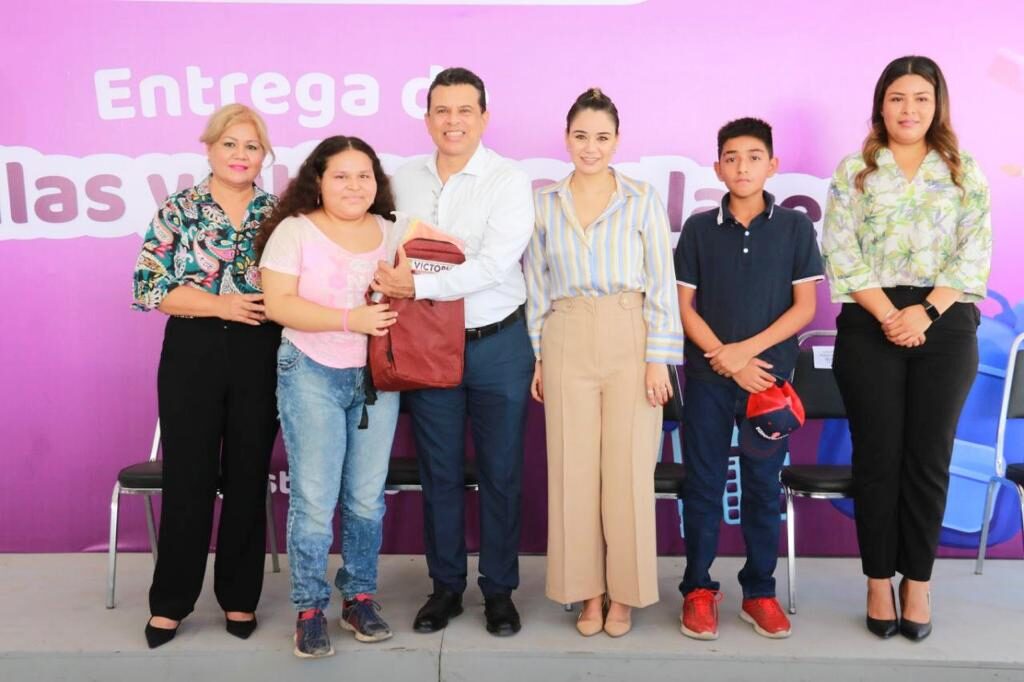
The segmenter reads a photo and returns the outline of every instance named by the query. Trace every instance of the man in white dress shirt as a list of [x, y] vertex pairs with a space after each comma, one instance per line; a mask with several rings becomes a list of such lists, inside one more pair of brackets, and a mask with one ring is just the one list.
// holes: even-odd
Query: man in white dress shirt
[[443, 301], [465, 300], [466, 347], [463, 383], [456, 388], [413, 391], [406, 395], [412, 416], [423, 490], [426, 557], [434, 590], [413, 623], [417, 632], [433, 632], [446, 626], [449, 619], [461, 613], [467, 572], [464, 532], [464, 498], [465, 422], [470, 419], [479, 473], [481, 540], [478, 583], [484, 595], [487, 630], [496, 635], [511, 635], [520, 630], [520, 620], [510, 595], [518, 585], [518, 545], [520, 530], [520, 492], [526, 407], [535, 362], [522, 314], [527, 290], [519, 261], [531, 236], [534, 224], [531, 182], [525, 172], [480, 143], [489, 118], [483, 81], [469, 70], [451, 67], [437, 75], [428, 91], [425, 124], [437, 150], [430, 157], [417, 159], [400, 168], [391, 181], [399, 209], [465, 241], [466, 261], [446, 272], [413, 275], [405, 261], [394, 267], [380, 266], [372, 288], [390, 296]]

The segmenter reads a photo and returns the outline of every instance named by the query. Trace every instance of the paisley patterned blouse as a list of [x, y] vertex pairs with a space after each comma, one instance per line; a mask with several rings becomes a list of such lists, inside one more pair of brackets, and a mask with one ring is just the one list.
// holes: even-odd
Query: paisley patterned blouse
[[186, 285], [215, 294], [260, 293], [260, 278], [254, 240], [261, 221], [270, 216], [278, 199], [256, 186], [240, 230], [236, 230], [223, 210], [211, 196], [208, 177], [199, 184], [170, 196], [159, 210], [148, 228], [134, 272], [134, 309], [143, 311], [157, 308], [170, 291], [179, 286]]
[[866, 166], [860, 153], [848, 156], [837, 167], [830, 186], [822, 237], [822, 250], [834, 302], [852, 302], [851, 293], [870, 288], [906, 285], [925, 287], [949, 287], [963, 292], [960, 302], [975, 302], [984, 299], [990, 268], [992, 242], [989, 189], [986, 180], [974, 159], [962, 151], [963, 191], [953, 184], [947, 165], [936, 151], [930, 150], [912, 181], [906, 180], [889, 149], [882, 149], [877, 156], [878, 170], [867, 177], [863, 194], [856, 190], [854, 178]]

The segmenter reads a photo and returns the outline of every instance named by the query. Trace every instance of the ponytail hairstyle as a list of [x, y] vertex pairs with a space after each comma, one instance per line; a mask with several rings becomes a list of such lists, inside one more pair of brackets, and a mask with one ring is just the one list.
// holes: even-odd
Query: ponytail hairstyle
[[619, 131], [619, 117], [617, 109], [612, 100], [597, 87], [592, 87], [577, 97], [567, 114], [566, 121], [566, 131], [568, 135], [573, 120], [583, 110], [605, 111], [613, 121], [616, 135]]
[[958, 139], [951, 124], [949, 95], [945, 79], [938, 65], [928, 57], [911, 55], [895, 59], [883, 71], [875, 86], [871, 119], [871, 129], [863, 144], [862, 154], [866, 167], [856, 175], [854, 180], [857, 191], [863, 192], [867, 177], [878, 169], [877, 155], [889, 142], [888, 135], [882, 115], [882, 110], [887, 89], [895, 81], [904, 75], [918, 75], [930, 83], [935, 90], [935, 108], [934, 117], [925, 137], [928, 147], [935, 150], [947, 165], [953, 183], [963, 191], [963, 172]]

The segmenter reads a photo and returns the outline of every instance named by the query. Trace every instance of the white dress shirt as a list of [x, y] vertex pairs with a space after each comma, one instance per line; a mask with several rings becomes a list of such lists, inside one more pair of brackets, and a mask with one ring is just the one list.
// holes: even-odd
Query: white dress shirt
[[531, 237], [534, 225], [534, 212], [531, 181], [524, 171], [481, 144], [461, 171], [452, 175], [443, 184], [437, 171], [436, 152], [428, 157], [414, 159], [399, 169], [391, 179], [398, 210], [427, 222], [465, 242], [466, 261], [446, 272], [414, 275], [416, 299], [448, 300], [465, 299], [465, 328], [476, 328], [502, 320], [526, 301], [526, 290], [520, 259]]

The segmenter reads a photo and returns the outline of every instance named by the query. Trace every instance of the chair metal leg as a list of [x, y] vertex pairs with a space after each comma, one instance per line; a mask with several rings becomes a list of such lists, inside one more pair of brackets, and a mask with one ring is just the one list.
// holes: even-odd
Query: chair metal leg
[[274, 508], [272, 498], [272, 493], [268, 485], [265, 504], [267, 520], [267, 529], [271, 551], [272, 565], [272, 569], [274, 573], [280, 573], [280, 568], [276, 532], [276, 524], [274, 514]]
[[[680, 435], [681, 427], [674, 429], [671, 433], [671, 441], [673, 449], [673, 463], [682, 463], [682, 451]], [[679, 533], [681, 538], [685, 538], [684, 509], [683, 501], [680, 494], [677, 504], [677, 508], [679, 519]]]
[[1022, 530], [1024, 530], [1024, 487], [1017, 485], [1015, 486], [1020, 502], [1022, 525]]
[[981, 575], [983, 571], [983, 566], [987, 545], [991, 516], [993, 509], [995, 495], [999, 481], [996, 477], [989, 480], [985, 504], [983, 511], [983, 521], [976, 562], [975, 570], [975, 574]]
[[117, 548], [117, 537], [119, 510], [120, 488], [119, 482], [115, 482], [110, 505], [110, 520], [108, 546], [107, 587], [106, 602], [106, 609], [113, 609], [115, 605], [115, 591]]
[[158, 561], [158, 543], [156, 533], [154, 512], [152, 502], [152, 495], [145, 495], [145, 504], [147, 531], [151, 548], [154, 564]]
[[793, 498], [793, 491], [789, 488], [785, 486], [785, 490], [787, 517], [786, 521], [787, 529], [787, 555], [788, 593], [789, 601], [788, 610], [790, 614], [796, 614], [795, 587], [795, 520]]

